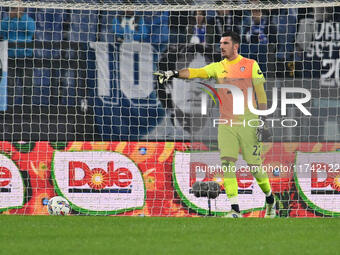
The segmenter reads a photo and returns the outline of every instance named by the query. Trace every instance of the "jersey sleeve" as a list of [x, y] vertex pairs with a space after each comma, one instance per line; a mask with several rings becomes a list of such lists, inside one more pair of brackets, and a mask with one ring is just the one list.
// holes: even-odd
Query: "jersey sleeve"
[[190, 74], [189, 79], [199, 78], [206, 79], [215, 78], [217, 77], [217, 73], [218, 63], [212, 63], [210, 64], [205, 66], [201, 68], [188, 68]]
[[202, 68], [188, 68], [189, 72], [189, 79], [199, 78], [204, 79], [208, 79], [208, 75], [204, 69]]
[[208, 78], [215, 78], [215, 79], [217, 78], [217, 74], [218, 68], [220, 64], [219, 62], [215, 62], [210, 64], [202, 68], [206, 71], [206, 72], [208, 76]]
[[263, 73], [260, 68], [257, 62], [255, 61], [254, 61], [252, 69], [252, 81], [254, 85], [260, 84], [264, 84], [266, 80], [265, 79]]
[[255, 60], [253, 65], [252, 72], [252, 81], [255, 91], [258, 103], [261, 104], [267, 104], [267, 98], [266, 93], [264, 89], [264, 85], [265, 81], [266, 81], [262, 72], [257, 62]]

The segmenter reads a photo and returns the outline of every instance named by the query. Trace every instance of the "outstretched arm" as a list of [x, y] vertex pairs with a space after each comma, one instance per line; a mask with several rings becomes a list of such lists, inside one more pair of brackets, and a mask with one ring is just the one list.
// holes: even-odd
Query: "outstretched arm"
[[205, 69], [201, 68], [196, 69], [194, 68], [186, 68], [178, 71], [176, 70], [162, 71], [158, 71], [153, 74], [156, 76], [157, 74], [159, 83], [162, 84], [173, 78], [189, 79], [200, 78], [205, 79], [209, 78], [207, 73]]
[[190, 73], [189, 69], [185, 68], [187, 69], [183, 69], [179, 70], [179, 74], [178, 78], [187, 79], [189, 79], [190, 75]]
[[199, 78], [204, 79], [208, 79], [209, 77], [207, 71], [203, 68], [189, 68], [187, 69], [182, 69], [180, 72], [185, 78], [190, 79]]

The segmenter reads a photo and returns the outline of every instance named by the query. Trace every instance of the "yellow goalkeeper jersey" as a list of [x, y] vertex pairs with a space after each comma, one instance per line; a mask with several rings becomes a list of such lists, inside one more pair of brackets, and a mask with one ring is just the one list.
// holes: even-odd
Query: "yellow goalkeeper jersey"
[[258, 103], [267, 103], [267, 99], [263, 89], [256, 89], [256, 86], [263, 86], [265, 79], [263, 74], [259, 67], [258, 63], [255, 60], [246, 58], [239, 55], [236, 59], [229, 61], [225, 59], [219, 62], [212, 63], [202, 68], [206, 71], [208, 78], [215, 78], [218, 84], [227, 84], [235, 86], [242, 90], [244, 97], [244, 115], [233, 115], [233, 97], [230, 90], [226, 88], [218, 88], [218, 94], [221, 98], [222, 104], [220, 107], [220, 117], [227, 120], [231, 119], [235, 122], [244, 120], [257, 118], [257, 115], [250, 112], [247, 102], [248, 98], [248, 88], [253, 86], [253, 94], [252, 99], [254, 108], [257, 108], [257, 104], [255, 98], [255, 91], [263, 91], [262, 95], [257, 95], [258, 99]]

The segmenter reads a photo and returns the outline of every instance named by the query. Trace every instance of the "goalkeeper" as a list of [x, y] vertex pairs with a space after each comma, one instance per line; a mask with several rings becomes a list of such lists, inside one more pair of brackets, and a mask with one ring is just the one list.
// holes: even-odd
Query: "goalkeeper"
[[[225, 88], [219, 88], [218, 93], [222, 101], [222, 105], [220, 105], [220, 119], [227, 120], [230, 125], [223, 124], [218, 126], [218, 144], [222, 165], [224, 172], [224, 185], [227, 196], [231, 203], [231, 212], [226, 216], [231, 217], [242, 217], [238, 202], [238, 184], [237, 184], [235, 163], [237, 160], [240, 147], [242, 151], [243, 158], [247, 163], [249, 168], [266, 197], [266, 210], [265, 217], [275, 217], [275, 199], [272, 193], [267, 173], [262, 170], [262, 162], [261, 157], [262, 147], [261, 140], [270, 138], [270, 133], [266, 125], [256, 128], [244, 125], [249, 119], [258, 119], [258, 116], [251, 113], [245, 104], [245, 115], [233, 115], [233, 100], [231, 92]], [[264, 87], [265, 78], [259, 67], [258, 63], [254, 60], [245, 58], [238, 54], [238, 50], [240, 45], [240, 37], [236, 32], [230, 31], [223, 34], [220, 41], [220, 47], [223, 60], [219, 62], [215, 62], [201, 68], [190, 68], [179, 70], [160, 71], [156, 73], [159, 83], [164, 83], [173, 78], [191, 79], [198, 78], [207, 79], [214, 78], [220, 84], [230, 84], [236, 86], [243, 91], [245, 100], [248, 98], [247, 91], [248, 87], [254, 87], [258, 105], [258, 110], [267, 110], [267, 99]], [[253, 105], [257, 104], [253, 94]]]

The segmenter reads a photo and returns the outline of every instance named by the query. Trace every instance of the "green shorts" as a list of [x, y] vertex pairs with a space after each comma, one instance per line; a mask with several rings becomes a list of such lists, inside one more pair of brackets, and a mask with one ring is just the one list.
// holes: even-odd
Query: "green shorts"
[[244, 160], [249, 164], [256, 165], [262, 164], [262, 160], [261, 156], [262, 150], [262, 143], [258, 142], [256, 134], [256, 128], [247, 126], [236, 126], [230, 127], [230, 125], [222, 125], [224, 124], [218, 126], [218, 147], [220, 151], [220, 157], [231, 157], [237, 159], [239, 154], [240, 150]]

